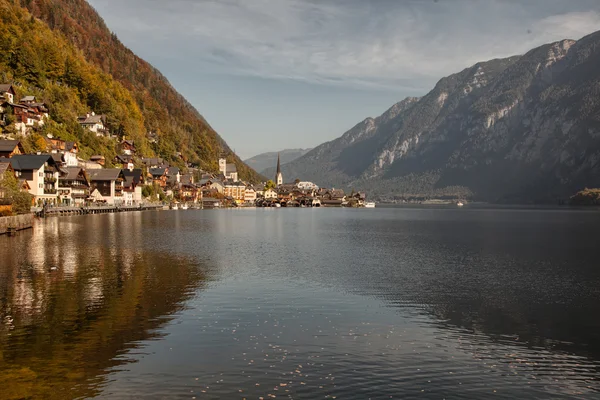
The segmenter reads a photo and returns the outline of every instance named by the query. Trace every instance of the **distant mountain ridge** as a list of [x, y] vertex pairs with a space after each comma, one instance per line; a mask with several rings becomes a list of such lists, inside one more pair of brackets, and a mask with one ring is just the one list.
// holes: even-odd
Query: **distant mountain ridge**
[[282, 167], [284, 177], [299, 177], [323, 185], [368, 190], [373, 197], [384, 200], [437, 197], [462, 197], [495, 202], [552, 202], [565, 198], [586, 186], [600, 186], [600, 31], [576, 41], [565, 40], [541, 46], [523, 55], [483, 62], [440, 80], [432, 91], [420, 98], [408, 98], [396, 104], [379, 117], [366, 119], [335, 140], [325, 143]]
[[304, 149], [299, 148], [297, 149], [286, 149], [276, 152], [270, 152], [262, 153], [245, 160], [244, 161], [247, 165], [260, 173], [268, 169], [275, 167], [278, 155], [280, 155], [282, 165], [290, 162], [302, 156], [311, 150], [310, 148]]

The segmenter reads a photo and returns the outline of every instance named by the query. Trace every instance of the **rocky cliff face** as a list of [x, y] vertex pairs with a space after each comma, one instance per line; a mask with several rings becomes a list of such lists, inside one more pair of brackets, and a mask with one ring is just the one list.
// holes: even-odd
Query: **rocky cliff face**
[[478, 63], [472, 67], [440, 80], [433, 90], [421, 98], [407, 98], [375, 119], [368, 118], [337, 139], [319, 146], [304, 156], [284, 166], [283, 173], [287, 180], [299, 177], [325, 185], [369, 190], [374, 196], [384, 199], [419, 197], [468, 197], [487, 201], [530, 202], [534, 201], [553, 202], [569, 195], [586, 186], [600, 186], [600, 31], [577, 41], [565, 40], [536, 48], [524, 55]]

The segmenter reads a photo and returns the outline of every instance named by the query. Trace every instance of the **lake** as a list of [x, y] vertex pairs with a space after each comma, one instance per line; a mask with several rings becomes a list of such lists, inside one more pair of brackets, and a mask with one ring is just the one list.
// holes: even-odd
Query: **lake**
[[50, 218], [13, 237], [0, 236], [0, 398], [203, 399], [355, 399], [596, 398], [600, 398], [600, 211], [547, 209], [431, 208], [327, 209], [256, 209], [141, 212]]

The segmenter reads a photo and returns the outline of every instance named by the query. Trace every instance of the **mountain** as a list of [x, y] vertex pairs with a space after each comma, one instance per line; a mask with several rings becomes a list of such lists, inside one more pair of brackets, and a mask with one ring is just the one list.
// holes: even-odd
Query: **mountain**
[[261, 172], [276, 165], [278, 154], [280, 157], [280, 161], [282, 165], [290, 162], [302, 156], [312, 149], [286, 149], [278, 152], [268, 152], [260, 154], [245, 160], [244, 161], [247, 165], [257, 171]]
[[345, 187], [369, 191], [372, 197], [384, 200], [418, 198], [454, 198], [461, 197], [494, 202], [554, 202], [568, 197], [583, 187], [600, 187], [600, 31], [576, 41], [566, 40], [541, 46], [524, 55], [478, 63], [458, 73], [441, 79], [432, 91], [420, 98], [408, 98], [395, 105], [379, 117], [366, 119], [335, 140], [323, 144], [281, 168], [287, 181], [299, 177], [324, 186]]
[[[0, 0], [0, 6], [6, 31], [12, 34], [10, 25], [18, 25], [17, 29], [28, 33], [11, 41], [3, 37], [2, 50], [5, 57], [23, 56], [23, 63], [29, 66], [28, 74], [22, 74], [13, 68], [4, 71], [5, 77], [13, 77], [17, 86], [39, 89], [37, 94], [47, 94], [47, 86], [65, 87], [76, 87], [81, 104], [77, 112], [93, 109], [97, 113], [107, 114], [114, 130], [140, 143], [145, 155], [158, 155], [175, 164], [183, 166], [184, 162], [198, 164], [201, 168], [217, 171], [219, 153], [228, 153], [228, 161], [235, 163], [241, 179], [258, 180], [258, 174], [244, 164], [198, 112], [169, 83], [161, 73], [122, 44], [115, 34], [111, 33], [98, 13], [84, 0]], [[131, 104], [108, 105], [101, 90], [105, 82], [87, 79], [90, 74], [103, 77], [104, 81], [118, 84], [119, 90], [124, 90], [123, 96], [134, 99]], [[76, 59], [77, 66], [91, 72], [84, 76], [65, 63]], [[48, 64], [55, 66], [56, 74], [40, 74]], [[79, 80], [66, 81], [64, 71], [73, 72]], [[158, 136], [158, 142], [151, 145], [147, 139], [150, 134]], [[26, 27], [25, 20], [36, 26], [34, 30]], [[58, 113], [51, 108], [51, 114]]]

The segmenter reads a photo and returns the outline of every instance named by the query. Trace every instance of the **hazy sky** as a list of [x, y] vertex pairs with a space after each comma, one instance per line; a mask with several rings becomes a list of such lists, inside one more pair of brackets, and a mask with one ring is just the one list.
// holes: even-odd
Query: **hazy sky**
[[479, 61], [523, 53], [537, 45], [566, 38], [577, 39], [600, 28], [600, 0], [361, 0], [89, 0], [125, 45], [158, 68], [170, 81], [203, 115], [243, 159], [261, 152], [297, 147], [311, 147], [335, 138], [368, 116], [377, 116], [403, 97], [426, 94], [441, 77], [456, 72]]

